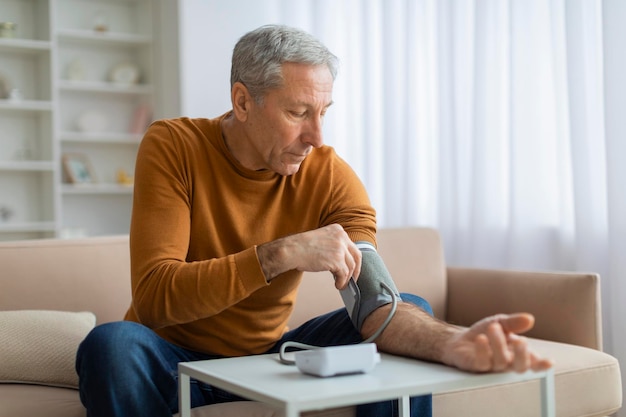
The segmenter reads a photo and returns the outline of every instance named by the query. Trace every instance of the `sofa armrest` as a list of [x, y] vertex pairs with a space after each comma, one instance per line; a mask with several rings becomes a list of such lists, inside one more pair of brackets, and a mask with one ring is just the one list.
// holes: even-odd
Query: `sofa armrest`
[[446, 321], [463, 326], [467, 326], [484, 317], [499, 313], [528, 312], [534, 315], [536, 320], [534, 328], [526, 334], [531, 337], [582, 346], [602, 350], [602, 333], [600, 291], [600, 279], [597, 274], [587, 273], [567, 273], [533, 272], [455, 268], [447, 268], [448, 292]]

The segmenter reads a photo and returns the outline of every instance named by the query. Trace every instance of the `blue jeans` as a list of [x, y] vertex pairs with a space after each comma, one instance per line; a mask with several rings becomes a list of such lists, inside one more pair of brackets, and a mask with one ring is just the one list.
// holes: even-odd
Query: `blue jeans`
[[[184, 349], [163, 339], [147, 327], [133, 322], [123, 321], [103, 324], [93, 329], [79, 347], [76, 361], [81, 401], [86, 408], [88, 417], [140, 417], [144, 416], [159, 417], [169, 417], [178, 411], [178, 379], [177, 366], [179, 362], [213, 359], [217, 357]], [[340, 309], [311, 320], [299, 327], [285, 334], [268, 353], [276, 353], [284, 341], [295, 341], [320, 346], [341, 345], [359, 343], [362, 339], [350, 320], [345, 309]], [[191, 407], [239, 400], [243, 398], [192, 379], [191, 390]], [[397, 400], [357, 406], [357, 417], [392, 417], [398, 415]], [[411, 397], [411, 417], [430, 417], [432, 413], [431, 396]], [[402, 294], [403, 301], [415, 304], [431, 314], [432, 310], [426, 301], [414, 295]]]

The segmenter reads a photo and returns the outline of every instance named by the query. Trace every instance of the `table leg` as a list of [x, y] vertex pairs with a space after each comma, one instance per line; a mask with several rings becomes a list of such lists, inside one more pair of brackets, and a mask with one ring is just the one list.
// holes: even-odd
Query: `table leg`
[[554, 386], [554, 372], [552, 368], [545, 373], [544, 377], [540, 379], [541, 383], [541, 399], [542, 417], [555, 417], [555, 409]]
[[398, 399], [399, 407], [399, 417], [410, 417], [410, 397], [408, 396], [403, 396]]
[[295, 407], [289, 404], [288, 403], [285, 407], [285, 417], [299, 417], [300, 413], [297, 407]]
[[190, 379], [189, 375], [179, 372], [179, 407], [180, 417], [190, 417]]

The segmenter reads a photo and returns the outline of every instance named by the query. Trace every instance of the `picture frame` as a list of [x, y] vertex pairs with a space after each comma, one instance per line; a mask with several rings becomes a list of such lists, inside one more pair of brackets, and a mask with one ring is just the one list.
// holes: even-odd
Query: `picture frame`
[[11, 88], [10, 89], [11, 84], [6, 75], [0, 74], [0, 99], [8, 99]]
[[63, 155], [62, 160], [64, 172], [69, 183], [74, 184], [91, 184], [96, 182], [95, 173], [87, 155], [80, 153], [69, 153]]

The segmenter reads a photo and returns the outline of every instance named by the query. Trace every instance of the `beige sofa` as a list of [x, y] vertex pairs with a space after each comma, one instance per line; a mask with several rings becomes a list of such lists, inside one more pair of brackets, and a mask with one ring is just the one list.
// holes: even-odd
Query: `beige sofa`
[[[91, 314], [59, 313], [23, 310], [45, 310], [69, 312], [93, 312], [99, 323], [121, 319], [130, 302], [128, 236], [65, 240], [47, 240], [0, 243], [0, 381], [0, 417], [85, 417], [85, 412], [80, 403], [72, 361], [77, 344], [94, 323]], [[555, 360], [555, 388], [557, 416], [606, 416], [621, 408], [621, 382], [619, 365], [615, 358], [602, 352], [599, 276], [587, 273], [537, 273], [446, 268], [438, 234], [433, 230], [424, 228], [385, 229], [379, 232], [379, 249], [401, 291], [420, 294], [431, 302], [437, 317], [461, 325], [468, 325], [484, 316], [500, 312], [528, 311], [535, 314], [538, 323], [530, 333], [532, 347]], [[445, 393], [434, 396], [434, 413], [436, 417], [480, 416], [535, 417], [538, 413], [538, 383], [534, 381], [475, 390]], [[306, 273], [292, 324], [296, 325], [309, 317], [341, 306], [341, 300], [328, 275]], [[272, 409], [253, 402], [242, 402], [195, 409], [194, 416], [279, 416]], [[305, 415], [353, 416], [353, 407], [325, 410]]]

